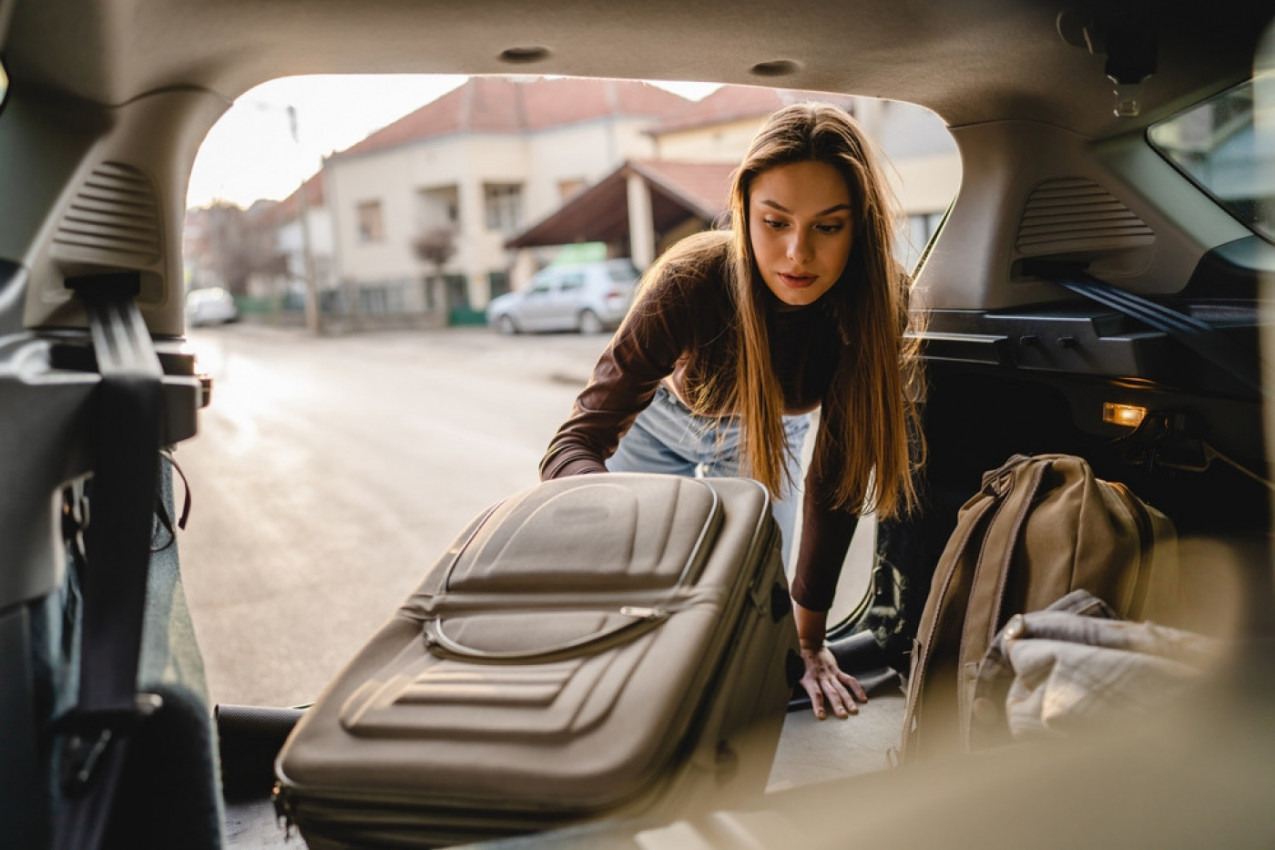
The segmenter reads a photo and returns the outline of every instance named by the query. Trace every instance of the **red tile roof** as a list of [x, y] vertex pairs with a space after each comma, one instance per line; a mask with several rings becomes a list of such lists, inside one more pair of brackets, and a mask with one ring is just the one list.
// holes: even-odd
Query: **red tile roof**
[[810, 101], [830, 102], [852, 111], [854, 97], [818, 92], [732, 85], [723, 86], [701, 100], [688, 103], [678, 112], [650, 130], [653, 135], [731, 122], [744, 119], [765, 117], [783, 107], [797, 102]]
[[290, 195], [279, 202], [269, 202], [259, 209], [255, 203], [251, 210], [258, 223], [278, 226], [299, 218], [299, 194], [304, 189], [307, 206], [311, 208], [321, 207], [325, 204], [324, 181], [324, 173], [320, 170], [304, 182], [305, 183]]
[[575, 78], [539, 78], [527, 81], [495, 76], [475, 76], [459, 87], [333, 156], [338, 157], [387, 149], [419, 140], [463, 132], [512, 133], [530, 132], [613, 115], [640, 115], [665, 120], [690, 103], [684, 98], [655, 86], [639, 82]]
[[727, 208], [731, 176], [736, 168], [736, 163], [725, 164], [692, 162], [679, 162], [645, 159], [628, 161], [630, 166], [649, 181], [676, 197], [704, 218], [711, 220], [725, 212]]

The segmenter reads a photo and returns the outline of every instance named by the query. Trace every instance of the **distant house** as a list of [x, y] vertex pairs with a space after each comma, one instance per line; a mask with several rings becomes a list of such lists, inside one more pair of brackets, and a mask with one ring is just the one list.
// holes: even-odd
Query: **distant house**
[[648, 131], [655, 144], [655, 159], [628, 160], [581, 194], [509, 239], [508, 247], [523, 249], [599, 240], [608, 244], [608, 253], [630, 255], [641, 269], [681, 236], [725, 222], [730, 176], [765, 119], [781, 107], [795, 102], [816, 101], [833, 103], [853, 113], [887, 156], [890, 166], [886, 168], [907, 219], [901, 223], [900, 258], [911, 261], [925, 244], [955, 194], [961, 169], [955, 146], [942, 122], [933, 114], [912, 105], [820, 93], [726, 85], [698, 102], [690, 103]]
[[245, 313], [266, 312], [276, 316], [291, 312], [299, 318], [305, 310], [307, 282], [312, 276], [318, 290], [334, 294], [331, 220], [324, 193], [324, 176], [322, 172], [313, 175], [295, 193], [281, 201], [258, 200], [247, 211], [227, 202], [187, 211], [183, 236], [186, 289], [222, 286], [234, 295]]
[[[504, 245], [509, 238], [631, 159], [653, 157], [656, 142], [646, 131], [676, 113], [689, 101], [648, 84], [608, 80], [475, 77], [451, 92], [327, 159], [324, 174], [334, 237], [335, 279], [356, 294], [363, 313], [447, 307], [453, 316], [476, 315], [493, 295], [507, 291], [518, 261], [528, 274], [549, 255], [516, 254]], [[441, 264], [413, 245], [431, 243]], [[426, 285], [440, 277], [445, 287]], [[450, 250], [436, 250], [450, 238]]]
[[312, 276], [318, 292], [330, 292], [335, 286], [333, 259], [333, 233], [330, 210], [326, 202], [324, 172], [319, 171], [283, 201], [254, 207], [249, 211], [253, 225], [263, 232], [272, 234], [271, 261], [256, 269], [249, 282], [248, 295], [258, 298], [270, 299], [275, 306], [293, 310], [302, 310], [308, 282]]

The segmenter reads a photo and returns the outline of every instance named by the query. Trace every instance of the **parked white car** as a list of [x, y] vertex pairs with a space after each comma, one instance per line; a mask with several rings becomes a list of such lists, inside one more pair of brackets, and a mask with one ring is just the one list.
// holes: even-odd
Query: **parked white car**
[[578, 331], [584, 334], [595, 334], [618, 325], [630, 306], [640, 274], [630, 259], [624, 258], [591, 263], [546, 267], [533, 277], [527, 289], [502, 295], [492, 300], [487, 309], [487, 324], [506, 334], [539, 331]]
[[186, 297], [186, 315], [188, 326], [193, 327], [203, 325], [226, 323], [236, 321], [239, 317], [238, 310], [232, 295], [225, 288], [213, 286], [191, 290]]

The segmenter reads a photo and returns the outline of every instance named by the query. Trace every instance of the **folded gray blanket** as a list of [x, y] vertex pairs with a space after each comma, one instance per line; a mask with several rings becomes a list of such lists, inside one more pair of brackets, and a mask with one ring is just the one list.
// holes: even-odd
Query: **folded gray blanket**
[[1152, 623], [1118, 620], [1110, 608], [1087, 591], [1077, 589], [1044, 610], [1015, 615], [998, 634], [978, 666], [968, 735], [971, 750], [1014, 741], [1030, 741], [1073, 734], [1097, 722], [1150, 714], [1175, 695], [1196, 684], [1225, 651], [1224, 641]]

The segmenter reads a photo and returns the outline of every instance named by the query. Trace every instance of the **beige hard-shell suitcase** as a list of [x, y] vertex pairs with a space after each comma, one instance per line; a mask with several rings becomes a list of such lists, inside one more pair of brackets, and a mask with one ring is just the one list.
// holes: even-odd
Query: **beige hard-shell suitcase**
[[530, 832], [601, 817], [668, 814], [728, 802], [764, 789], [799, 658], [776, 526], [765, 489], [748, 479], [704, 479], [619, 473], [546, 481], [503, 502], [470, 524], [399, 610], [333, 681], [291, 734], [276, 763], [276, 804], [313, 849], [360, 846], [439, 846]]

